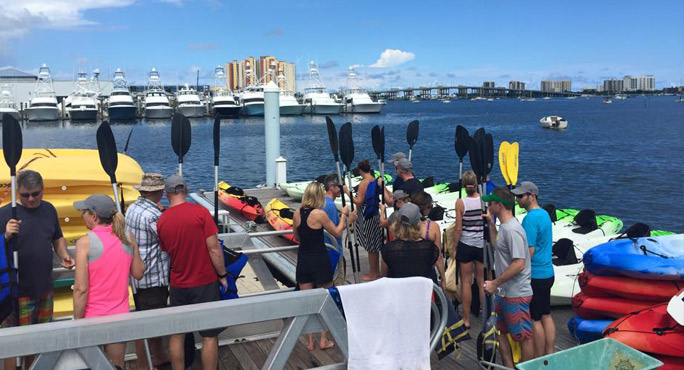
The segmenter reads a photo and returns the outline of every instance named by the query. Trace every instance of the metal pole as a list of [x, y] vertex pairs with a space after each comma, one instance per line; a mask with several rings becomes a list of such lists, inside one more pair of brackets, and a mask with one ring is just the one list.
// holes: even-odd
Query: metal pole
[[275, 186], [276, 178], [276, 160], [280, 155], [280, 118], [279, 95], [279, 88], [272, 80], [264, 88], [264, 108], [265, 130], [265, 154], [266, 176], [266, 184], [270, 187]]

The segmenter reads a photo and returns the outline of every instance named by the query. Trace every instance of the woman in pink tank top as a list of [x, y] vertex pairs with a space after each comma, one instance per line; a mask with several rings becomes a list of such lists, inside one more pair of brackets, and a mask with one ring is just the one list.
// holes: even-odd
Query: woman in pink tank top
[[[76, 244], [76, 273], [73, 296], [74, 319], [97, 317], [129, 312], [128, 280], [130, 275], [138, 280], [142, 278], [146, 267], [140, 256], [137, 244], [133, 236], [125, 232], [125, 221], [112, 199], [105, 195], [93, 195], [82, 201], [74, 202], [74, 208], [83, 211], [82, 216], [88, 228], [92, 231], [79, 239]], [[112, 363], [123, 368], [124, 364], [125, 343], [105, 344], [105, 350]]]

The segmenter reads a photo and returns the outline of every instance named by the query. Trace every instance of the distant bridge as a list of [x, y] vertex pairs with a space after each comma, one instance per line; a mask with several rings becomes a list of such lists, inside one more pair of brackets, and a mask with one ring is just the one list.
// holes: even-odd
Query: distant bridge
[[477, 97], [490, 98], [523, 98], [562, 97], [579, 96], [581, 93], [573, 92], [549, 92], [538, 90], [531, 90], [511, 89], [503, 87], [460, 86], [439, 86], [425, 87], [397, 88], [388, 90], [368, 91], [372, 97], [393, 100], [407, 100], [413, 98], [431, 99], [450, 98], [459, 98], [468, 99]]

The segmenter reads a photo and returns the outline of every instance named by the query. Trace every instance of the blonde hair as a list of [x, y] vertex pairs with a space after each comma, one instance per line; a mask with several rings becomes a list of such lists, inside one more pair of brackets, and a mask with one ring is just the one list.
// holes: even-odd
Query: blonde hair
[[422, 239], [422, 235], [420, 231], [421, 224], [420, 222], [414, 225], [407, 224], [401, 221], [401, 216], [397, 215], [390, 226], [392, 231], [395, 236], [395, 239], [399, 240], [412, 241], [416, 241]]
[[317, 182], [312, 182], [308, 184], [304, 191], [301, 204], [303, 208], [308, 208], [315, 209], [322, 208], [325, 204], [325, 193], [323, 189], [323, 185]]
[[469, 195], [474, 195], [477, 191], [477, 178], [475, 173], [471, 170], [468, 170], [463, 173], [461, 178], [462, 180], [463, 185], [466, 189], [466, 193]]
[[130, 243], [126, 230], [125, 218], [121, 212], [116, 211], [111, 217], [99, 217], [99, 224], [108, 225], [112, 225], [112, 232], [122, 243], [126, 244]]

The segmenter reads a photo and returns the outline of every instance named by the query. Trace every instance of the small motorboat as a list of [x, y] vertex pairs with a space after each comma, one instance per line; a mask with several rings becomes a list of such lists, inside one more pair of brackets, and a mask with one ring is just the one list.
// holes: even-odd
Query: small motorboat
[[605, 98], [603, 102], [605, 104], [612, 104], [612, 100], [609, 98]]
[[562, 129], [566, 129], [568, 124], [567, 120], [559, 116], [547, 116], [540, 119], [540, 121], [542, 128], [556, 129], [558, 130]]

